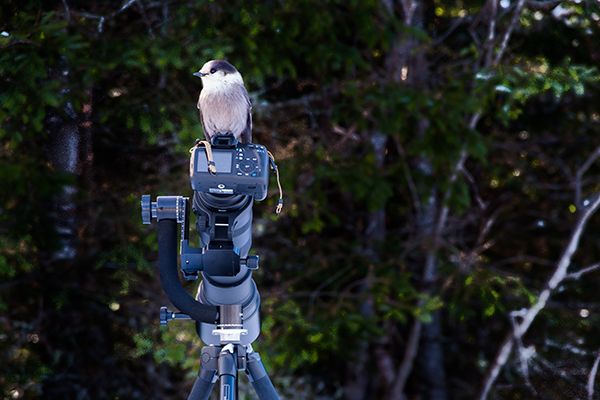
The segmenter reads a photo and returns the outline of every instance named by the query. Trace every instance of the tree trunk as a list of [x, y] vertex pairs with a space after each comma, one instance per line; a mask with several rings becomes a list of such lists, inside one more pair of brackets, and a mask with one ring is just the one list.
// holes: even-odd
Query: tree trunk
[[444, 356], [442, 340], [441, 317], [440, 311], [436, 311], [432, 313], [432, 319], [430, 323], [424, 324], [422, 331], [422, 338], [420, 356], [420, 367], [424, 382], [423, 391], [423, 398], [433, 400], [443, 400], [447, 399], [446, 379], [444, 365]]
[[[373, 301], [370, 294], [373, 270], [373, 266], [381, 260], [378, 251], [377, 246], [381, 244], [385, 238], [386, 229], [385, 224], [386, 217], [385, 206], [369, 212], [365, 236], [366, 245], [363, 253], [370, 259], [371, 263], [368, 270], [365, 283], [361, 285], [360, 291], [368, 296], [361, 306], [361, 314], [367, 319], [374, 317]], [[371, 374], [367, 372], [371, 369], [367, 366], [374, 358], [370, 356], [370, 350], [369, 341], [365, 339], [360, 341], [355, 350], [353, 360], [349, 366], [344, 391], [345, 398], [349, 400], [361, 400], [370, 398], [368, 393], [373, 391], [374, 381]], [[383, 133], [375, 132], [369, 137], [375, 156], [377, 170], [383, 171], [387, 138]]]
[[[423, 379], [426, 383], [422, 390], [423, 398], [428, 399], [443, 400], [447, 398], [441, 328], [441, 315], [439, 311], [434, 311], [430, 323], [425, 324], [415, 319], [407, 341], [407, 346], [396, 375], [396, 381], [390, 389], [388, 398], [403, 399], [407, 380], [411, 373], [415, 359], [418, 353], [420, 361], [418, 365]], [[392, 81], [404, 83], [415, 88], [424, 88], [427, 83], [429, 75], [429, 68], [422, 45], [412, 34], [400, 32], [386, 60], [387, 75]], [[427, 244], [424, 248], [424, 263], [422, 275], [423, 295], [432, 295], [438, 272], [437, 247], [440, 233], [436, 226], [436, 220], [439, 216], [438, 211], [443, 205], [439, 203], [437, 187], [432, 187], [426, 195], [427, 200], [416, 217], [418, 228], [418, 235]], [[404, 25], [421, 30], [424, 26], [425, 8], [423, 1], [417, 0], [406, 0], [402, 1], [384, 0], [383, 4], [389, 14], [393, 15], [401, 9]], [[430, 177], [434, 174], [431, 160], [422, 156], [417, 162], [417, 168], [422, 175]], [[418, 124], [415, 134], [424, 136], [430, 122], [423, 118]]]
[[[75, 177], [80, 172], [80, 138], [78, 126], [77, 115], [70, 101], [66, 101], [61, 115], [57, 112], [50, 112], [46, 122], [50, 134], [49, 147], [49, 160], [57, 172]], [[51, 213], [54, 224], [54, 229], [58, 237], [58, 246], [52, 256], [52, 260], [62, 260], [71, 261], [75, 259], [77, 252], [77, 230], [78, 224], [76, 210], [77, 187], [75, 183], [70, 183], [63, 186], [59, 194], [55, 196], [51, 209]], [[69, 93], [68, 84], [70, 70], [66, 64], [66, 60], [62, 60], [61, 65], [51, 75], [62, 83], [61, 94], [66, 97]]]

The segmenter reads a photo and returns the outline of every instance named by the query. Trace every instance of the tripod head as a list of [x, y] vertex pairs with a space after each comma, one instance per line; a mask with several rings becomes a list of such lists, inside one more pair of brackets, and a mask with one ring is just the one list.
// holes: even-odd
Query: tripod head
[[[182, 313], [175, 313], [161, 310], [161, 323], [165, 324], [171, 319], [184, 319], [186, 315], [197, 322], [198, 332], [204, 343], [215, 345], [222, 344], [226, 335], [228, 342], [233, 341], [242, 344], [251, 344], [260, 334], [260, 297], [251, 273], [259, 267], [259, 255], [248, 255], [252, 244], [252, 208], [254, 200], [263, 200], [267, 195], [269, 166], [276, 168], [265, 147], [257, 144], [241, 144], [230, 134], [214, 135], [212, 142], [198, 141], [190, 151], [190, 181], [193, 191], [192, 204], [187, 196], [159, 196], [154, 203], [149, 195], [143, 195], [141, 201], [143, 224], [149, 224], [154, 218], [158, 221], [159, 267], [162, 286], [170, 300]], [[177, 269], [176, 230], [177, 223], [181, 225], [179, 258], [182, 275], [187, 281], [202, 278], [195, 299], [185, 291], [179, 280]], [[239, 307], [241, 318], [238, 337], [223, 332], [223, 327], [236, 325], [230, 314], [235, 307]], [[193, 247], [190, 243], [190, 208], [196, 216], [196, 228], [200, 239], [199, 247]]]

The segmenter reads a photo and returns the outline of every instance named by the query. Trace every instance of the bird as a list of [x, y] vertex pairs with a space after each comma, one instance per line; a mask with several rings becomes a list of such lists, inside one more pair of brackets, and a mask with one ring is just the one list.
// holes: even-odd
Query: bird
[[213, 136], [220, 134], [232, 133], [237, 140], [243, 143], [252, 143], [252, 105], [242, 77], [236, 68], [226, 60], [212, 60], [205, 63], [200, 70], [192, 75], [202, 78], [203, 86], [198, 99], [197, 106], [206, 138], [210, 142]]

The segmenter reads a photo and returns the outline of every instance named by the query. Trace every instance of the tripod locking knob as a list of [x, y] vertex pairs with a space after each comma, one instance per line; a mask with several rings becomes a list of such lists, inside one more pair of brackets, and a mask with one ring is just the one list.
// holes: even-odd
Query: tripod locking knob
[[166, 309], [168, 308], [164, 306], [160, 308], [160, 325], [162, 326], [166, 326], [168, 322], [169, 318], [168, 317], [169, 311]]
[[[150, 224], [153, 216], [156, 218], [156, 203], [152, 203], [151, 196], [146, 194], [141, 196], [141, 215], [143, 224]], [[152, 212], [154, 207], [154, 213]]]
[[170, 320], [191, 320], [191, 317], [189, 315], [182, 313], [175, 312], [168, 310], [166, 306], [164, 306], [160, 308], [160, 325], [162, 326], [166, 326]]
[[259, 264], [260, 258], [258, 255], [250, 255], [244, 260], [242, 260], [242, 264], [246, 266], [248, 269], [252, 270], [256, 270], [259, 268]]

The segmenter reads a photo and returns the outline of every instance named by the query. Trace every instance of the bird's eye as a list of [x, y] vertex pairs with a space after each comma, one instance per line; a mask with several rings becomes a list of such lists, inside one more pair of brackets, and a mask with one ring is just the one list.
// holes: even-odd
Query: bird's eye
[[211, 74], [214, 74], [217, 70], [214, 68], [213, 67], [210, 71]]

